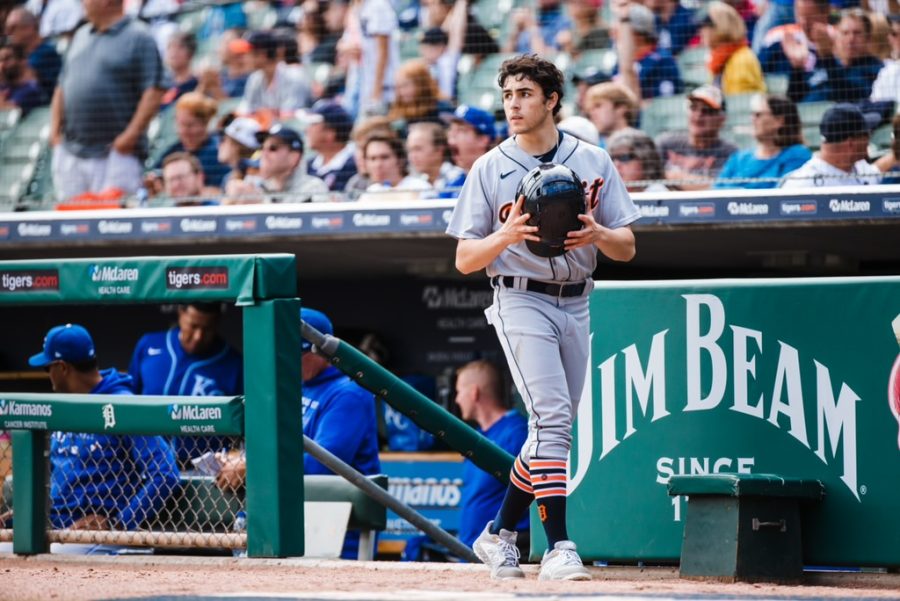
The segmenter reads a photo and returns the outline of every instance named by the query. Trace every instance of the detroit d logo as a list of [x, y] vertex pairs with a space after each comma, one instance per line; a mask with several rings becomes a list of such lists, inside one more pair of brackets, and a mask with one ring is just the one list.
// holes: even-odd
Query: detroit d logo
[[102, 407], [102, 414], [104, 421], [104, 430], [116, 427], [116, 420], [114, 406], [111, 404], [107, 404]]

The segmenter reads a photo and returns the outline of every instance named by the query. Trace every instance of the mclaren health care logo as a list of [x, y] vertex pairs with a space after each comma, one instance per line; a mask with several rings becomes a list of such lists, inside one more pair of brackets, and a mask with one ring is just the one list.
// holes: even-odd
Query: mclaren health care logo
[[171, 404], [168, 409], [170, 417], [173, 421], [210, 421], [222, 419], [222, 411], [220, 407], [209, 407], [201, 405], [189, 405]]
[[122, 267], [118, 265], [113, 265], [91, 264], [88, 268], [88, 275], [91, 281], [99, 285], [98, 290], [99, 294], [104, 295], [129, 295], [133, 292], [132, 285], [138, 281], [140, 274], [139, 268], [129, 267]]
[[[781, 340], [778, 332], [765, 332], [728, 322], [723, 301], [713, 294], [683, 294], [686, 346], [667, 350], [668, 328], [655, 333], [645, 354], [639, 353], [637, 344], [631, 344], [610, 356], [592, 360], [578, 412], [577, 446], [572, 451], [578, 458], [576, 472], [571, 476], [570, 493], [581, 483], [593, 458], [601, 462], [625, 440], [639, 433], [642, 423], [662, 421], [673, 414], [727, 409], [762, 423], [783, 435], [792, 437], [826, 465], [840, 473], [840, 480], [859, 502], [860, 492], [857, 483], [857, 404], [862, 398], [828, 366], [812, 358], [809, 351], [799, 349]], [[595, 451], [591, 397], [592, 378], [599, 378], [601, 420], [599, 452]], [[686, 396], [676, 404], [667, 395], [666, 379], [676, 373], [672, 368], [685, 370]], [[719, 460], [711, 471], [748, 472], [753, 464], [753, 457]], [[758, 380], [758, 364], [774, 364], [774, 377], [769, 381]], [[673, 472], [671, 464], [660, 465], [656, 465], [661, 474]], [[764, 347], [763, 340], [775, 338], [778, 344], [777, 348]], [[803, 379], [800, 372], [808, 370], [815, 373], [814, 379]], [[765, 392], [756, 398], [750, 398], [750, 391], [761, 388]], [[723, 336], [729, 328], [731, 335], [727, 343]], [[731, 393], [729, 402], [725, 402], [727, 392]]]

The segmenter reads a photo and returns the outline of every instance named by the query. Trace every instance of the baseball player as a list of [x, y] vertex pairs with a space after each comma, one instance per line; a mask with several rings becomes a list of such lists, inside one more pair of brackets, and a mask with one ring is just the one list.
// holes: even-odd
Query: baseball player
[[[529, 435], [516, 459], [501, 509], [472, 546], [475, 552], [491, 569], [492, 578], [524, 578], [518, 564], [515, 525], [534, 500], [549, 544], [541, 563], [540, 580], [582, 580], [591, 579], [568, 535], [566, 525], [567, 460], [571, 444], [573, 420], [585, 380], [589, 349], [589, 298], [598, 249], [612, 260], [627, 261], [635, 256], [635, 239], [629, 226], [640, 216], [607, 153], [557, 130], [553, 121], [563, 95], [564, 76], [552, 63], [533, 55], [522, 55], [502, 63], [498, 80], [511, 136], [479, 159], [472, 168], [454, 210], [446, 233], [458, 239], [456, 267], [466, 275], [485, 268], [494, 290], [494, 302], [486, 311], [487, 320], [495, 327], [515, 382], [529, 412]], [[530, 252], [527, 242], [540, 243], [537, 226], [528, 225], [529, 214], [523, 212], [525, 196], [515, 197], [519, 181], [533, 168], [547, 162], [571, 168], [585, 183], [586, 212], [578, 217], [584, 227], [568, 232], [562, 254], [546, 258]]]
[[[137, 342], [129, 368], [136, 394], [148, 395], [215, 396], [237, 395], [243, 392], [243, 365], [241, 355], [218, 336], [217, 330], [221, 309], [217, 303], [196, 303], [178, 307], [178, 326], [165, 331], [146, 334]], [[217, 452], [227, 445], [227, 439], [220, 437], [195, 437], [181, 436], [173, 439], [180, 466], [190, 467], [190, 460], [208, 451]]]

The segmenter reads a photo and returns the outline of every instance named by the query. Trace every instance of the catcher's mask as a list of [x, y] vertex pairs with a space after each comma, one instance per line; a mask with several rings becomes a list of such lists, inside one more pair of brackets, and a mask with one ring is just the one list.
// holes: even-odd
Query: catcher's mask
[[580, 178], [568, 166], [546, 163], [534, 168], [523, 177], [517, 189], [516, 199], [524, 195], [523, 213], [531, 214], [527, 224], [537, 226], [540, 242], [526, 240], [527, 248], [537, 256], [546, 257], [560, 256], [566, 252], [564, 245], [568, 232], [582, 229], [583, 225], [577, 216], [585, 211], [584, 188]]

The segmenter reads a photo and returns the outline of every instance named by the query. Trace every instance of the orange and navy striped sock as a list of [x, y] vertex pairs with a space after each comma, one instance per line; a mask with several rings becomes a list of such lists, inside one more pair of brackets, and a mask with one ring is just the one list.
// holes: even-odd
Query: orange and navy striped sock
[[518, 523], [534, 500], [528, 466], [517, 456], [510, 473], [510, 482], [503, 501], [490, 531], [494, 534], [498, 534], [501, 528], [514, 531]]
[[566, 520], [567, 468], [565, 460], [551, 460], [533, 458], [529, 467], [531, 482], [538, 508], [539, 515], [548, 540], [548, 547], [552, 550], [556, 542], [568, 539]]

